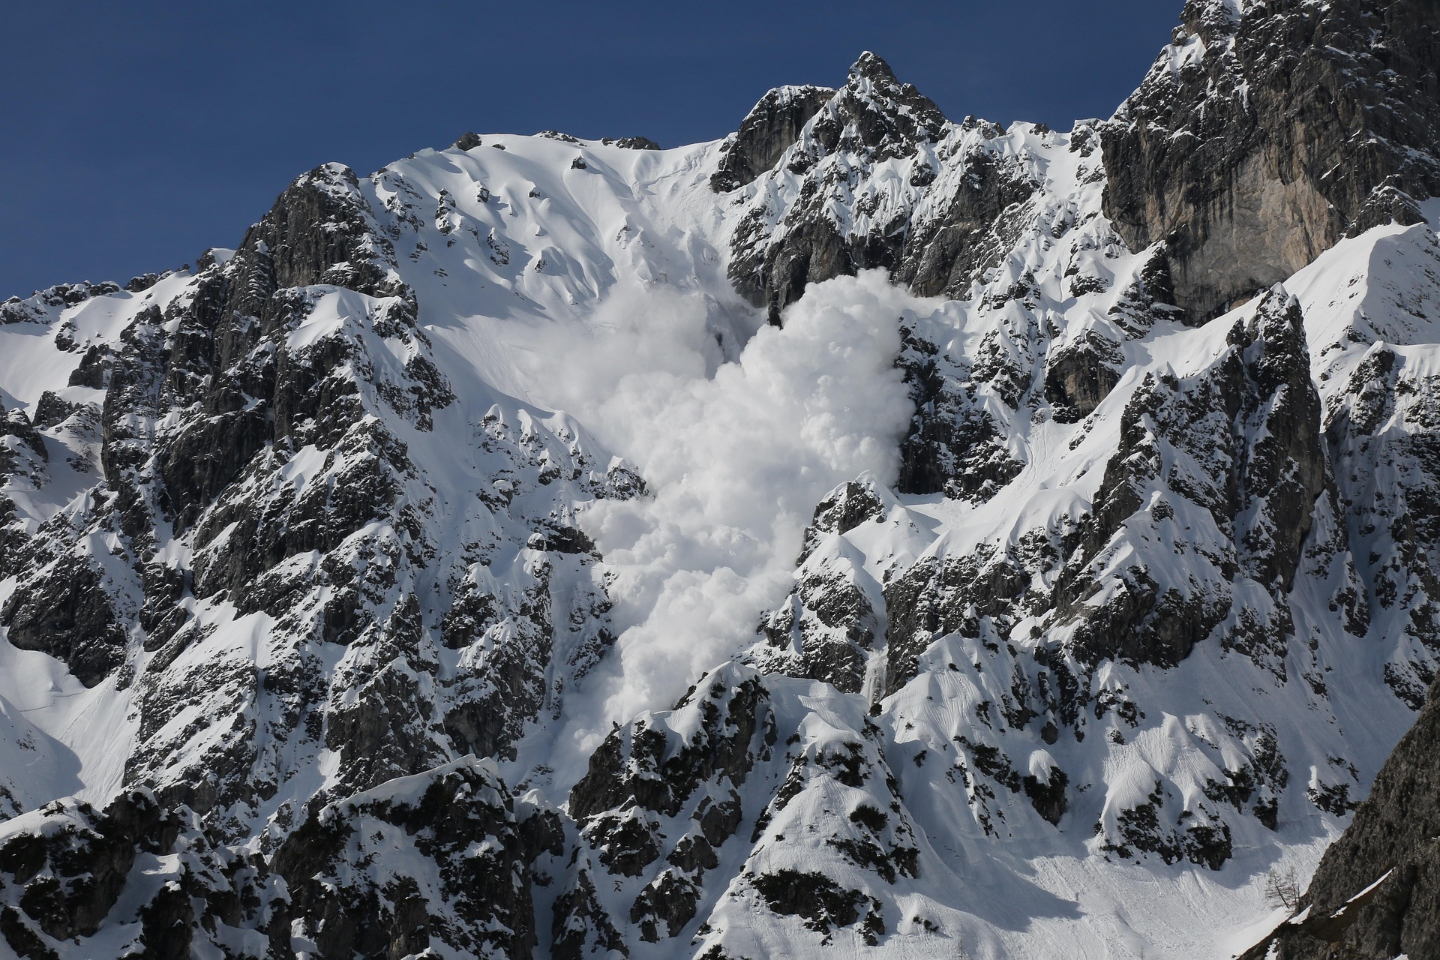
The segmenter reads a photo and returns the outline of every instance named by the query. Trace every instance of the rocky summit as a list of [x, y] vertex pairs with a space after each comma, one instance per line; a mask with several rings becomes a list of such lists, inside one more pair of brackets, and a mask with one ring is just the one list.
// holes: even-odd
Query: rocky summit
[[746, 960], [774, 957], [1440, 958], [1440, 190], [1440, 7], [1432, 0], [1189, 0], [1153, 67], [1113, 116], [1060, 130], [951, 118], [870, 52], [837, 85], [772, 89], [724, 140], [666, 150], [649, 140], [468, 134], [365, 175], [331, 163], [297, 177], [249, 230], [179, 271], [54, 287], [0, 305], [0, 954], [27, 958]]

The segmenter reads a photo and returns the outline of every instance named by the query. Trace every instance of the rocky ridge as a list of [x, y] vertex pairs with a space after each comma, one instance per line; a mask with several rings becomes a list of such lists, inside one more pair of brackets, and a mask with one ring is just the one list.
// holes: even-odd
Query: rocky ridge
[[[565, 137], [469, 137], [362, 177], [331, 164], [298, 178], [235, 250], [210, 251], [191, 272], [57, 288], [0, 306], [0, 335], [23, 361], [0, 369], [0, 614], [5, 768], [47, 772], [0, 783], [0, 935], [21, 956], [698, 956], [945, 951], [984, 957], [1104, 949], [1170, 955], [1218, 954], [1213, 918], [1262, 917], [1265, 870], [1315, 854], [1377, 785], [1310, 889], [1311, 917], [1329, 916], [1394, 861], [1372, 840], [1396, 835], [1396, 806], [1419, 794], [1431, 707], [1383, 772], [1378, 763], [1421, 709], [1439, 663], [1435, 441], [1440, 257], [1424, 147], [1430, 8], [1414, 3], [1259, 4], [1189, 3], [1174, 44], [1116, 118], [1062, 132], [955, 122], [868, 53], [841, 87], [774, 90], [727, 141], [667, 152]], [[600, 501], [649, 502], [643, 471], [606, 452], [578, 419], [531, 403], [513, 332], [586, 316], [629, 283], [700, 302], [719, 363], [734, 359], [764, 320], [783, 327], [811, 288], [874, 268], [906, 288], [895, 363], [916, 407], [891, 476], [840, 477], [793, 550], [793, 586], [683, 695], [622, 718], [573, 774], [552, 768], [545, 748], [616, 643], [615, 574], [590, 515]], [[1424, 926], [1394, 920], [1426, 901], [1418, 859], [1386, 881], [1335, 943], [1424, 953]], [[1346, 84], [1330, 106], [1386, 135], [1352, 157], [1329, 121], [1280, 119], [1279, 65]], [[1303, 233], [1275, 264], [1237, 256], [1224, 237], [1245, 227], [1255, 182], [1288, 196], [1270, 227]], [[1219, 117], [1237, 139], [1178, 168], [1156, 139]], [[1301, 145], [1337, 164], [1319, 188], [1294, 174]], [[1362, 20], [1379, 30], [1374, 63], [1337, 45]], [[1138, 913], [1126, 898], [1178, 883], [1194, 893]], [[1339, 218], [1323, 230], [1304, 218], [1318, 189]], [[1201, 184], [1215, 199], [1166, 206], [1175, 184]]]

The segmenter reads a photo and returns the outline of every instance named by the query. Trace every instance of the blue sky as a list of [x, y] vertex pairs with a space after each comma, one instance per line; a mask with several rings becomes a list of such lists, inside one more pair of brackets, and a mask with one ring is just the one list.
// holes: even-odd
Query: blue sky
[[207, 246], [233, 246], [294, 176], [324, 161], [340, 160], [365, 173], [423, 146], [445, 146], [465, 130], [526, 133], [554, 127], [584, 137], [646, 135], [667, 146], [719, 137], [732, 130], [763, 91], [782, 83], [840, 84], [857, 53], [871, 48], [953, 117], [1043, 121], [1065, 130], [1076, 117], [1107, 116], [1139, 81], [1178, 19], [1181, 0], [1034, 0], [1001, 4], [979, 0], [669, 3], [616, 0], [488, 3], [259, 0], [223, 3], [46, 0], [8, 7], [0, 79], [0, 299], [63, 281], [115, 279], [190, 263]]

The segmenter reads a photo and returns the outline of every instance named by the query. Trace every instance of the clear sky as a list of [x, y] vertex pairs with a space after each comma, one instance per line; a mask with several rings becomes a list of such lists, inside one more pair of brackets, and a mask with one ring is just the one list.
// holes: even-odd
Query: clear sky
[[553, 127], [583, 137], [643, 135], [669, 146], [724, 136], [768, 88], [785, 83], [840, 84], [857, 54], [871, 48], [955, 119], [970, 113], [1004, 123], [1024, 118], [1067, 130], [1074, 119], [1108, 115], [1138, 83], [1177, 21], [1182, 0], [878, 0], [673, 2], [538, 0], [390, 0], [183, 1], [45, 0], [7, 6], [0, 86], [0, 298], [65, 281], [127, 278], [191, 262], [208, 246], [233, 246], [294, 176], [322, 162], [340, 160], [365, 173], [424, 146], [445, 146], [464, 131], [527, 133]]

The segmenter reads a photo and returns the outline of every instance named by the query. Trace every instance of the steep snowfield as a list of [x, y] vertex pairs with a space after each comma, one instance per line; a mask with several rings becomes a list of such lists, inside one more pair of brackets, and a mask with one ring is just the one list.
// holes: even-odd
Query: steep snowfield
[[[170, 464], [101, 455], [118, 437], [149, 451], [260, 407], [247, 383], [229, 408], [172, 399], [196, 306], [282, 250], [217, 251], [194, 273], [169, 273], [144, 289], [55, 290], [16, 305], [0, 327], [0, 402], [43, 438], [44, 458], [17, 427], [2, 438], [7, 528], [46, 545], [32, 569], [0, 569], [0, 603], [60, 590], [60, 606], [106, 596], [117, 637], [82, 682], [64, 650], [0, 648], [0, 806], [10, 835], [53, 829], [39, 808], [60, 796], [102, 806], [135, 785], [190, 805], [213, 839], [254, 853], [281, 851], [306, 817], [365, 825], [338, 877], [378, 885], [423, 876], [431, 908], [460, 928], [443, 870], [413, 851], [398, 811], [420, 806], [432, 779], [485, 795], [510, 867], [524, 810], [555, 818], [555, 843], [535, 883], [540, 956], [1232, 957], [1275, 918], [1262, 893], [1266, 871], [1293, 867], [1302, 877], [1344, 825], [1383, 760], [1412, 720], [1437, 653], [1416, 614], [1429, 603], [1425, 540], [1375, 520], [1416, 512], [1424, 461], [1408, 443], [1436, 425], [1432, 386], [1440, 376], [1440, 207], [1429, 222], [1346, 238], [1282, 287], [1195, 328], [1146, 292], [1157, 250], [1128, 251], [1101, 212], [1104, 173], [1087, 124], [1071, 134], [949, 123], [909, 155], [857, 154], [824, 146], [825, 112], [809, 122], [774, 170], [726, 194], [711, 191], [720, 142], [662, 152], [556, 137], [486, 136], [469, 149], [426, 150], [353, 182], [337, 164], [308, 175], [362, 237], [320, 280], [295, 287], [280, 319], [271, 312], [235, 322], [264, 335], [193, 376], [313, 369], [306, 399], [265, 415], [294, 429], [260, 445], [215, 498], [191, 510], [150, 477], [192, 476]], [[882, 270], [810, 284], [769, 324], [731, 285], [737, 256], [749, 263], [816, 221], [847, 238], [889, 225], [920, 235], [949, 215], [943, 201], [982, 169], [1025, 183], [985, 243], [1000, 253], [967, 281], [960, 266], [927, 298], [893, 285]], [[941, 493], [900, 493], [912, 423], [939, 410], [978, 425]], [[163, 341], [166, 371], [127, 414], [115, 398], [120, 358]], [[116, 909], [116, 924], [64, 955], [110, 955], [138, 937], [144, 889]], [[105, 485], [127, 475], [153, 518], [153, 544], [139, 545], [128, 504]], [[178, 570], [174, 622], [148, 619], [156, 569]], [[1273, 465], [1281, 425], [1304, 419], [1312, 383], [1320, 418]], [[1286, 499], [1305, 491], [1304, 538], [1287, 547]], [[916, 409], [915, 364], [948, 385]], [[79, 593], [44, 587], [57, 569], [89, 570]], [[431, 944], [441, 957], [500, 948], [461, 938]], [[1140, 653], [1125, 645], [1130, 614], [1155, 642]], [[296, 914], [296, 950], [324, 932]], [[869, 78], [851, 80], [855, 98], [884, 98]], [[347, 497], [377, 494], [345, 527]]]

